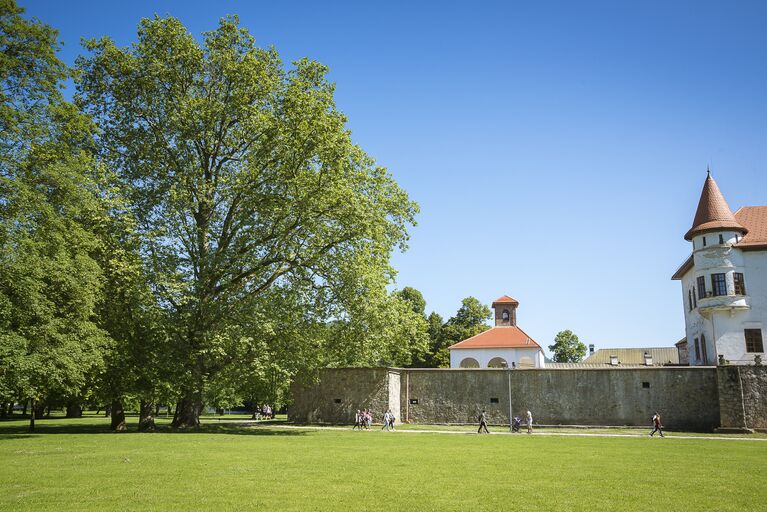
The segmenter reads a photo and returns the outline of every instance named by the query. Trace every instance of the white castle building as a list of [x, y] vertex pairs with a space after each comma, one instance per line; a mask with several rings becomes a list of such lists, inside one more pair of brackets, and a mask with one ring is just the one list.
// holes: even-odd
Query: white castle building
[[492, 303], [495, 314], [495, 327], [450, 346], [450, 368], [544, 368], [544, 356], [542, 347], [516, 325], [516, 312], [519, 302], [512, 298], [504, 295]]
[[692, 253], [671, 278], [682, 282], [687, 347], [690, 365], [713, 365], [726, 361], [732, 364], [753, 364], [756, 356], [764, 357], [763, 329], [767, 322], [767, 206], [743, 207], [733, 214], [714, 180], [709, 174], [705, 181], [693, 223], [684, 238], [692, 243]]

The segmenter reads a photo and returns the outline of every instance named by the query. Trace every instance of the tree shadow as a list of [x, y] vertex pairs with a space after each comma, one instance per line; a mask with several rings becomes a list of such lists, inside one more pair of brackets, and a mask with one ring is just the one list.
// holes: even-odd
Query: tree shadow
[[299, 436], [306, 435], [309, 431], [275, 428], [280, 422], [268, 424], [246, 424], [230, 423], [216, 424], [204, 423], [200, 427], [180, 428], [174, 428], [168, 425], [158, 425], [152, 432], [138, 432], [136, 424], [128, 423], [128, 430], [124, 432], [115, 432], [111, 430], [109, 425], [105, 423], [101, 424], [87, 423], [80, 424], [74, 423], [70, 420], [66, 423], [56, 423], [55, 419], [40, 420], [37, 424], [34, 432], [29, 432], [28, 425], [18, 423], [14, 425], [0, 423], [0, 441], [51, 435], [91, 434], [136, 435], [152, 435], [153, 433], [179, 435], [190, 434], [216, 434], [262, 436]]

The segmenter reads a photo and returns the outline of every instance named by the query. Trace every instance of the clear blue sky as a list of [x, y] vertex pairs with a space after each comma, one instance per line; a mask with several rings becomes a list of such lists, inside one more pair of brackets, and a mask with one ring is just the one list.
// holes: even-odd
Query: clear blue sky
[[410, 285], [422, 291], [431, 309], [446, 317], [453, 315], [463, 297], [472, 295], [487, 303], [505, 293], [519, 300], [518, 324], [545, 347], [559, 330], [570, 329], [596, 347], [670, 346], [684, 335], [681, 287], [669, 278], [691, 249], [682, 238], [692, 221], [708, 163], [731, 208], [767, 203], [767, 3], [759, 2], [444, 2], [351, 2], [347, 4], [324, 2], [96, 1], [20, 0], [27, 12], [58, 28], [66, 45], [62, 57], [70, 63], [80, 51], [79, 38], [108, 35], [124, 46], [133, 42], [140, 17], [156, 13], [177, 16], [195, 36], [216, 26], [218, 18], [234, 12], [262, 45], [275, 45], [286, 62], [306, 55], [327, 64], [337, 85], [337, 106], [348, 115], [355, 140], [392, 173], [423, 209], [406, 253], [394, 256], [399, 287]]

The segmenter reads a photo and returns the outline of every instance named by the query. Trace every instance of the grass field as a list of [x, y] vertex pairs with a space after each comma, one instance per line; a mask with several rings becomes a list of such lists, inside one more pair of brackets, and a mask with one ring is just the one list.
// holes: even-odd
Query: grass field
[[752, 440], [589, 437], [448, 435], [436, 433], [395, 433], [289, 429], [273, 426], [232, 426], [209, 421], [198, 431], [173, 432], [165, 427], [154, 433], [109, 434], [104, 418], [89, 417], [76, 420], [39, 420], [36, 434], [25, 434], [25, 421], [0, 422], [0, 510], [345, 510], [494, 510], [674, 511], [715, 510], [752, 511], [767, 510], [767, 441]]

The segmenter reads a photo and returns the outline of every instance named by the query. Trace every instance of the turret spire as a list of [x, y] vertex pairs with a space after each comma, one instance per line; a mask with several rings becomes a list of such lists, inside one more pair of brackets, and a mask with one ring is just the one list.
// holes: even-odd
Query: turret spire
[[709, 231], [726, 229], [735, 231], [739, 231], [745, 234], [748, 230], [744, 227], [736, 220], [725, 199], [714, 180], [711, 176], [709, 167], [707, 165], [707, 176], [703, 188], [693, 223], [692, 227], [685, 235], [685, 240], [691, 240], [695, 235]]

